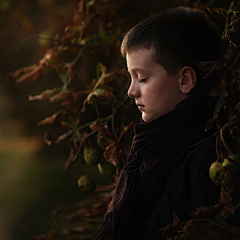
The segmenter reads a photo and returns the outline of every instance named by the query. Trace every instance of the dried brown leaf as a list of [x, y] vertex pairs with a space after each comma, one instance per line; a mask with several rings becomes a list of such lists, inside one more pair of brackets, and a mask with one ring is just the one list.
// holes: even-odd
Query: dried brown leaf
[[131, 121], [128, 125], [124, 127], [119, 136], [119, 142], [121, 140], [122, 136], [126, 133], [127, 133], [133, 129], [134, 123]]
[[191, 215], [195, 217], [208, 218], [215, 216], [222, 208], [223, 206], [223, 204], [219, 202], [219, 203], [215, 204], [217, 205], [211, 206], [201, 206], [197, 208], [192, 210], [191, 213]]
[[58, 144], [62, 141], [64, 140], [72, 134], [73, 132], [74, 131], [70, 130], [69, 131], [61, 135], [55, 140], [54, 144]]
[[207, 240], [211, 239], [222, 240], [226, 239], [237, 240], [239, 236], [240, 230], [236, 227], [231, 226], [227, 225], [224, 225], [220, 223], [215, 222], [209, 219], [192, 219], [188, 221], [187, 221], [184, 227], [182, 232], [180, 233], [188, 239], [201, 240]]
[[67, 110], [63, 109], [59, 111], [58, 112], [53, 114], [52, 116], [48, 117], [41, 121], [37, 124], [38, 126], [51, 125], [62, 125], [62, 123], [61, 123], [64, 118], [68, 115]]
[[69, 169], [76, 160], [80, 152], [82, 147], [82, 143], [80, 143], [77, 141], [73, 142], [70, 142], [71, 146], [70, 150], [70, 154], [66, 162], [65, 163], [65, 168], [66, 170]]
[[116, 185], [116, 183], [112, 183], [112, 184], [104, 186], [97, 186], [95, 190], [95, 192], [103, 192], [110, 191], [114, 189]]
[[120, 153], [121, 155], [121, 149], [119, 143], [115, 142], [112, 143], [108, 146], [106, 148], [104, 154], [103, 154], [105, 159], [109, 162], [116, 166], [116, 162], [118, 161], [118, 157]]
[[46, 131], [44, 134], [44, 141], [48, 146], [52, 146], [53, 144], [53, 138], [52, 134]]
[[98, 118], [94, 123], [89, 126], [91, 129], [96, 131], [100, 133], [104, 136], [108, 138], [114, 140], [112, 141], [116, 141], [116, 139], [114, 135], [109, 131], [107, 123], [106, 122], [102, 123], [104, 122], [101, 122]]
[[34, 64], [34, 65], [27, 67], [22, 68], [9, 74], [8, 73], [7, 79], [15, 79], [16, 83], [23, 83], [21, 82], [31, 79], [29, 78], [34, 78], [34, 80], [36, 80], [41, 76], [43, 68], [43, 64]]
[[205, 73], [206, 72], [212, 73], [219, 70], [224, 66], [218, 61], [203, 61], [205, 62], [200, 62], [198, 65], [198, 67], [202, 69]]
[[179, 217], [173, 212], [173, 224], [170, 224], [165, 227], [161, 228], [158, 232], [158, 233], [160, 236], [165, 235], [171, 235], [176, 233], [177, 232], [182, 230], [185, 225], [185, 222], [180, 221]]
[[30, 94], [28, 98], [29, 100], [30, 101], [43, 100], [47, 100], [48, 98], [52, 96], [59, 91], [60, 91], [60, 88], [55, 88], [51, 89], [47, 89], [45, 90], [40, 94], [32, 96]]
[[222, 190], [220, 196], [220, 201], [224, 206], [224, 213], [227, 214], [233, 214], [235, 210], [235, 204], [233, 202], [232, 192], [234, 191], [234, 187], [233, 186], [231, 187], [226, 187], [223, 189]]
[[35, 80], [39, 79], [43, 72], [44, 67], [49, 65], [48, 62], [48, 61], [53, 55], [54, 49], [56, 53], [56, 49], [55, 48], [53, 49], [48, 49], [45, 54], [43, 58], [40, 60], [38, 64], [36, 64], [26, 67], [20, 69], [8, 74], [7, 78], [8, 80], [12, 78], [13, 79], [15, 79], [16, 83], [20, 83], [24, 81], [33, 78], [31, 79]]
[[103, 154], [105, 159], [109, 162], [116, 166], [117, 170], [116, 178], [118, 175], [123, 167], [126, 163], [126, 160], [123, 154], [123, 151], [120, 144], [117, 142], [113, 142], [108, 146], [107, 146], [104, 153]]

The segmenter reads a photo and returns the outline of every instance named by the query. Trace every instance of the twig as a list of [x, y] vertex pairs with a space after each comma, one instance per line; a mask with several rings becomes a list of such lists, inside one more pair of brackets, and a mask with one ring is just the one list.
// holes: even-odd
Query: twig
[[229, 129], [240, 123], [240, 118], [231, 123], [226, 125], [220, 130], [217, 132], [216, 132], [209, 137], [205, 138], [206, 139], [201, 140], [195, 144], [192, 145], [183, 149], [184, 151], [184, 149], [188, 149], [194, 147], [203, 142], [212, 138], [212, 137], [219, 136], [222, 130], [224, 131]]
[[74, 160], [74, 164], [76, 168], [81, 175], [84, 175], [79, 166], [77, 162], [77, 158], [75, 162]]
[[217, 135], [216, 139], [216, 143], [215, 147], [216, 151], [218, 157], [222, 155], [220, 154], [219, 149], [219, 135]]
[[224, 132], [229, 129], [224, 128], [228, 125], [226, 124], [220, 131], [220, 138], [224, 146], [230, 155], [231, 154], [232, 154], [231, 148], [229, 147], [224, 137]]
[[[112, 117], [112, 115], [115, 115], [120, 108], [126, 101], [130, 99], [128, 96], [126, 97], [125, 97], [123, 101], [122, 101], [114, 112], [108, 116], [103, 118], [99, 119], [102, 123], [102, 121], [108, 122]], [[82, 125], [78, 128], [75, 130], [79, 131], [89, 126], [95, 122], [96, 120], [89, 122], [83, 125]], [[91, 133], [91, 137], [93, 135], [97, 132], [96, 131], [92, 131], [95, 133], [93, 134], [91, 131], [90, 135]], [[87, 135], [87, 137], [85, 139], [89, 137]]]
[[94, 99], [94, 105], [96, 113], [98, 119], [100, 119], [100, 115], [98, 107], [96, 101]]
[[118, 142], [119, 142], [119, 139], [116, 133], [114, 123], [114, 116], [112, 113], [111, 120], [112, 130], [114, 134], [114, 135]]

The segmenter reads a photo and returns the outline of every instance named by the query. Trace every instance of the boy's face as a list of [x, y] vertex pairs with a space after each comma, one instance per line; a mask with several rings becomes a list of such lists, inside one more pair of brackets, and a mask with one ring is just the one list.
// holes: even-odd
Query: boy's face
[[154, 52], [153, 49], [137, 49], [127, 54], [126, 58], [128, 70], [131, 76], [132, 80], [128, 92], [129, 97], [134, 98], [139, 109], [142, 113], [142, 118], [145, 122], [149, 122], [155, 119], [164, 114], [169, 112], [182, 100], [187, 97], [186, 94], [183, 94], [180, 89], [180, 84], [182, 77], [180, 72], [173, 76], [169, 76], [163, 67], [159, 64], [153, 61], [153, 56]]

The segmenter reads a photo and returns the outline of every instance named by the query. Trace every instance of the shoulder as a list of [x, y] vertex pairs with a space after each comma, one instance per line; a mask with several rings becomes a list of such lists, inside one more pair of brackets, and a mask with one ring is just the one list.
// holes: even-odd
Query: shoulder
[[190, 149], [189, 150], [186, 156], [186, 158], [187, 164], [186, 164], [188, 176], [191, 182], [192, 188], [203, 178], [209, 175], [209, 169], [211, 165], [217, 158], [216, 150], [215, 147], [216, 137], [212, 137], [202, 141]]

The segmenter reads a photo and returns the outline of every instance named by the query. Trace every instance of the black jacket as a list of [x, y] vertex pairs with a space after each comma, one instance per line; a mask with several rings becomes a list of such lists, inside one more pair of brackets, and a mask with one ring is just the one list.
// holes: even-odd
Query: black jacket
[[215, 140], [212, 136], [213, 132], [206, 132], [205, 127], [208, 119], [212, 117], [216, 99], [205, 95], [193, 95], [179, 103], [172, 111], [159, 117], [151, 122], [136, 124], [131, 153], [128, 159], [128, 163], [122, 170], [111, 202], [106, 213], [104, 222], [100, 225], [99, 230], [94, 234], [94, 239], [103, 240], [150, 240], [161, 239], [158, 234], [158, 230], [167, 225], [172, 223], [173, 212], [179, 216], [180, 220], [184, 221], [190, 218], [190, 213], [192, 209], [201, 206], [211, 205], [217, 203], [219, 198], [219, 190], [210, 179], [208, 174], [211, 163], [216, 160], [215, 144]]
[[161, 194], [151, 212], [142, 229], [134, 233], [134, 238], [132, 239], [145, 240], [166, 239], [166, 236], [159, 237], [158, 232], [159, 229], [173, 223], [173, 212], [179, 217], [181, 221], [185, 221], [191, 218], [190, 211], [201, 206], [213, 205], [217, 203], [219, 199], [220, 190], [211, 180], [209, 176], [209, 170], [211, 163], [216, 160], [215, 142], [215, 138], [211, 138], [188, 150], [187, 156], [180, 160], [178, 165], [170, 172], [164, 183], [164, 188]]

